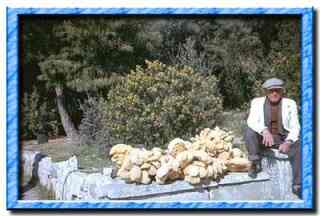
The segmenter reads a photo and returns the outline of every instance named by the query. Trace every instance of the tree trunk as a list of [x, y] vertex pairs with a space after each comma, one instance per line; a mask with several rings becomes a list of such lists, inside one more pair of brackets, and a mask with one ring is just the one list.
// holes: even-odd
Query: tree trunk
[[73, 123], [65, 107], [63, 99], [63, 91], [62, 87], [58, 86], [55, 88], [57, 99], [57, 104], [59, 113], [64, 130], [68, 138], [72, 140], [70, 141], [77, 141], [79, 140], [79, 136], [78, 132]]

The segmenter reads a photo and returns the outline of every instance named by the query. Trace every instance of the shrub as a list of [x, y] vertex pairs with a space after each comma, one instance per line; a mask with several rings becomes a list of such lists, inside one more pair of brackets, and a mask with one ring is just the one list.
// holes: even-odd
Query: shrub
[[20, 135], [23, 140], [34, 138], [35, 136], [33, 128], [37, 127], [36, 126], [35, 121], [35, 113], [31, 111], [34, 110], [38, 107], [37, 106], [39, 99], [39, 95], [35, 89], [30, 95], [26, 93], [24, 93], [20, 111], [20, 120], [21, 118], [20, 127]]
[[39, 94], [35, 87], [30, 95], [25, 93], [23, 97], [23, 102], [21, 106], [21, 110], [20, 114], [21, 118], [20, 130], [21, 138], [24, 139], [31, 139], [36, 137], [39, 133], [44, 133], [50, 136], [57, 136], [59, 132], [59, 128], [61, 125], [58, 120], [59, 116], [57, 111], [54, 107], [54, 105], [42, 101], [45, 100]]
[[83, 114], [79, 127], [80, 141], [81, 144], [93, 145], [97, 145], [103, 148], [110, 143], [109, 129], [105, 123], [105, 114], [104, 109], [105, 105], [105, 101], [102, 97], [98, 98], [91, 97], [89, 96], [87, 100], [82, 104], [81, 103], [80, 108]]
[[222, 111], [222, 102], [220, 94], [217, 87], [217, 79], [213, 75], [205, 76], [195, 72], [189, 67], [178, 68], [173, 66], [168, 66], [157, 61], [153, 62], [146, 61], [146, 68], [138, 66], [109, 91], [106, 115], [107, 122], [110, 126], [112, 136], [119, 138], [124, 138], [125, 142], [129, 142], [132, 144], [145, 144], [148, 146], [163, 145], [175, 137], [188, 138], [192, 136], [200, 130], [206, 127], [214, 127], [217, 115]]
[[175, 65], [192, 67], [196, 72], [199, 72], [206, 75], [207, 74], [211, 74], [213, 71], [213, 65], [209, 64], [208, 61], [208, 57], [207, 57], [205, 52], [198, 51], [196, 48], [196, 42], [197, 41], [190, 37], [188, 38], [187, 38], [185, 43], [179, 45], [178, 48], [178, 52], [176, 56], [172, 57], [172, 61]]

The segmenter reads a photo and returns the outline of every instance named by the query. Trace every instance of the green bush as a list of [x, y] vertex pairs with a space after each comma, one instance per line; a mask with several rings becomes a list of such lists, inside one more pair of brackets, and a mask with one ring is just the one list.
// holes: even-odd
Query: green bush
[[35, 88], [30, 95], [26, 93], [24, 94], [21, 106], [20, 116], [21, 118], [20, 128], [20, 132], [21, 138], [25, 140], [28, 139], [34, 139], [38, 134], [42, 133], [46, 134], [50, 136], [57, 136], [59, 132], [59, 128], [61, 125], [58, 119], [59, 117], [56, 109], [52, 108], [53, 106], [47, 103], [42, 101], [43, 100]]
[[146, 61], [146, 67], [137, 66], [135, 70], [131, 72], [109, 91], [106, 113], [106, 119], [110, 127], [112, 136], [123, 140], [132, 144], [144, 144], [148, 147], [153, 146], [165, 145], [172, 139], [176, 137], [189, 138], [204, 127], [214, 127], [217, 115], [222, 111], [222, 103], [221, 96], [217, 87], [217, 80], [214, 75], [208, 76], [204, 76], [199, 73], [194, 72], [192, 68], [188, 67], [179, 68], [172, 66], [168, 66], [157, 61], [152, 62]]
[[90, 97], [82, 104], [81, 104], [80, 108], [82, 112], [82, 117], [81, 122], [79, 126], [80, 142], [82, 144], [92, 145], [96, 145], [102, 148], [109, 144], [110, 141], [109, 130], [106, 123], [105, 125], [105, 113], [103, 110], [105, 106], [105, 100], [101, 97], [99, 98]]

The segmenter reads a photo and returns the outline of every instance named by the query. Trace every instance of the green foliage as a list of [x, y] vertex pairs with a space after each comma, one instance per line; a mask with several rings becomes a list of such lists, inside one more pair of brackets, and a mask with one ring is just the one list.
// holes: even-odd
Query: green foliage
[[106, 102], [102, 97], [98, 98], [94, 98], [89, 96], [87, 100], [81, 105], [81, 109], [83, 114], [79, 128], [80, 140], [81, 144], [92, 145], [96, 145], [102, 148], [106, 147], [110, 142], [110, 135], [108, 126], [105, 122], [105, 114], [104, 110], [106, 106]]
[[20, 127], [21, 135], [23, 139], [28, 139], [35, 138], [39, 134], [44, 133], [50, 136], [54, 136], [58, 135], [60, 124], [56, 119], [57, 111], [45, 101], [42, 101], [38, 92], [35, 88], [30, 95], [24, 94], [22, 107], [21, 108], [21, 113], [22, 115]]
[[255, 21], [242, 19], [231, 18], [229, 19], [217, 19], [215, 25], [209, 26], [208, 33], [210, 35], [204, 44], [204, 48], [208, 54], [214, 73], [219, 79], [219, 87], [224, 99], [224, 107], [232, 108], [233, 109], [241, 106], [252, 99], [253, 94], [252, 87], [255, 81], [259, 79], [264, 67], [263, 45], [255, 29]]
[[222, 110], [222, 102], [217, 85], [217, 81], [215, 76], [204, 76], [199, 73], [194, 72], [192, 68], [186, 67], [179, 69], [173, 66], [168, 66], [157, 61], [152, 62], [146, 61], [146, 68], [138, 66], [116, 86], [110, 90], [108, 103], [106, 111], [107, 121], [111, 129], [111, 135], [120, 138], [124, 137], [126, 142], [134, 144], [159, 145], [163, 145], [175, 137], [189, 137], [204, 127], [213, 127], [216, 122], [216, 118]]
[[190, 37], [191, 38], [187, 38], [185, 43], [180, 45], [178, 48], [178, 52], [176, 56], [172, 59], [173, 65], [184, 66], [188, 66], [192, 68], [196, 71], [201, 73], [205, 75], [210, 74], [213, 72], [213, 68], [212, 64], [209, 64], [208, 59], [205, 52], [201, 52], [196, 49], [196, 40]]
[[139, 34], [141, 27], [138, 20], [118, 20], [97, 18], [93, 19], [80, 18], [78, 19], [72, 19], [58, 20], [53, 27], [53, 36], [60, 44], [58, 51], [51, 53], [39, 62], [40, 69], [42, 73], [38, 78], [46, 82], [49, 88], [57, 85], [77, 91], [96, 91], [100, 88], [104, 88], [111, 73], [126, 73], [130, 68], [134, 68], [135, 65], [143, 63], [144, 58], [148, 56], [148, 52], [142, 36]]
[[277, 39], [271, 42], [271, 50], [268, 56], [267, 61], [269, 66], [268, 68], [270, 72], [268, 77], [264, 76], [264, 78], [267, 78], [275, 76], [283, 79], [286, 83], [286, 96], [295, 100], [299, 105], [300, 97], [300, 72], [301, 68], [300, 43], [300, 26], [299, 22], [295, 23], [291, 21], [284, 22], [278, 22], [278, 30]]
[[[219, 94], [223, 103], [223, 109], [247, 109], [249, 101], [254, 97], [264, 95], [261, 85], [268, 78], [276, 76], [286, 81], [287, 96], [299, 102], [300, 84], [300, 41], [300, 18], [272, 16], [264, 17], [196, 17], [189, 18], [173, 17], [100, 17], [63, 17], [53, 19], [41, 17], [24, 17], [20, 20], [24, 26], [21, 30], [22, 38], [22, 66], [25, 82], [23, 91], [30, 94], [32, 89], [28, 86], [47, 86], [47, 90], [41, 89], [41, 103], [46, 102], [50, 108], [54, 101], [54, 97], [43, 97], [47, 94], [52, 95], [52, 90], [57, 86], [62, 87], [68, 105], [67, 109], [72, 115], [74, 122], [79, 123], [80, 119], [75, 120], [75, 116], [79, 118], [82, 112], [85, 119], [85, 111], [80, 109], [78, 104], [70, 103], [71, 99], [86, 98], [87, 92], [94, 97], [103, 97], [107, 102], [109, 94], [113, 97], [105, 107], [111, 106], [117, 112], [127, 112], [145, 116], [154, 115], [153, 119], [144, 117], [136, 121], [139, 127], [147, 131], [154, 130], [161, 135], [167, 135], [171, 136], [170, 131], [154, 126], [157, 118], [161, 114], [161, 124], [172, 124], [170, 119], [179, 117], [181, 107], [177, 105], [177, 110], [171, 114], [165, 115], [160, 111], [141, 111], [146, 107], [150, 110], [157, 110], [151, 105], [164, 107], [163, 103], [168, 100], [169, 107], [174, 107], [171, 103], [181, 103], [180, 92], [187, 92], [188, 88], [177, 87], [172, 92], [164, 88], [174, 89], [168, 86], [172, 80], [154, 82], [155, 87], [146, 81], [138, 83], [147, 86], [131, 90], [124, 86], [133, 75], [124, 78], [132, 69], [138, 74], [148, 69], [135, 69], [137, 65], [142, 65], [145, 59], [153, 60], [157, 59], [165, 65], [175, 65], [178, 71], [186, 70], [185, 66], [191, 67], [197, 73], [216, 76], [214, 87]], [[123, 105], [112, 105], [112, 102], [121, 103], [114, 98], [120, 98], [124, 104], [128, 100], [116, 95], [116, 89], [119, 95], [132, 93], [138, 97], [134, 99], [133, 111]], [[127, 128], [126, 118], [122, 117], [112, 118], [119, 123], [121, 129], [113, 129], [119, 137], [120, 131], [135, 131]], [[157, 142], [165, 143], [159, 138], [149, 136], [148, 143]], [[142, 138], [135, 140], [128, 135], [126, 139], [135, 142], [141, 142]], [[152, 80], [160, 75], [144, 75]], [[28, 100], [26, 107], [31, 107], [32, 100]], [[171, 101], [164, 96], [173, 94]], [[144, 105], [136, 105], [135, 99]], [[104, 124], [110, 125], [106, 118]], [[162, 78], [169, 73], [163, 72]], [[159, 98], [160, 102], [151, 98]], [[93, 141], [101, 138], [92, 138]], [[113, 93], [108, 93], [111, 88]], [[120, 106], [118, 111], [115, 106]], [[111, 111], [102, 110], [106, 113]], [[171, 133], [180, 134], [175, 131]], [[171, 93], [175, 91], [180, 93]]]

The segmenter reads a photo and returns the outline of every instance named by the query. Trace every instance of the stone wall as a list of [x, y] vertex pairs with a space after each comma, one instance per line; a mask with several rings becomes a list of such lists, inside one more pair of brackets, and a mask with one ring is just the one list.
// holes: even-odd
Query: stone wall
[[[86, 173], [78, 169], [78, 159], [74, 156], [65, 161], [57, 162], [53, 162], [50, 157], [44, 157], [39, 162], [37, 171], [39, 178], [39, 183], [49, 191], [53, 192], [56, 200], [133, 200], [156, 201], [192, 201], [215, 200], [293, 200], [298, 198], [291, 193], [291, 184], [292, 174], [291, 167], [288, 160], [283, 155], [277, 156], [274, 152], [270, 152], [263, 160], [263, 170], [255, 180], [248, 177], [247, 173], [230, 173], [217, 182], [214, 181], [195, 186], [193, 186], [184, 181], [176, 181], [170, 184], [160, 185], [154, 183], [147, 185], [128, 184], [120, 179], [113, 179], [110, 177], [111, 173], [111, 168], [104, 168], [102, 172], [90, 173]], [[35, 166], [34, 161], [38, 152], [24, 151], [22, 157], [22, 165], [23, 172], [26, 176], [30, 176]]]

